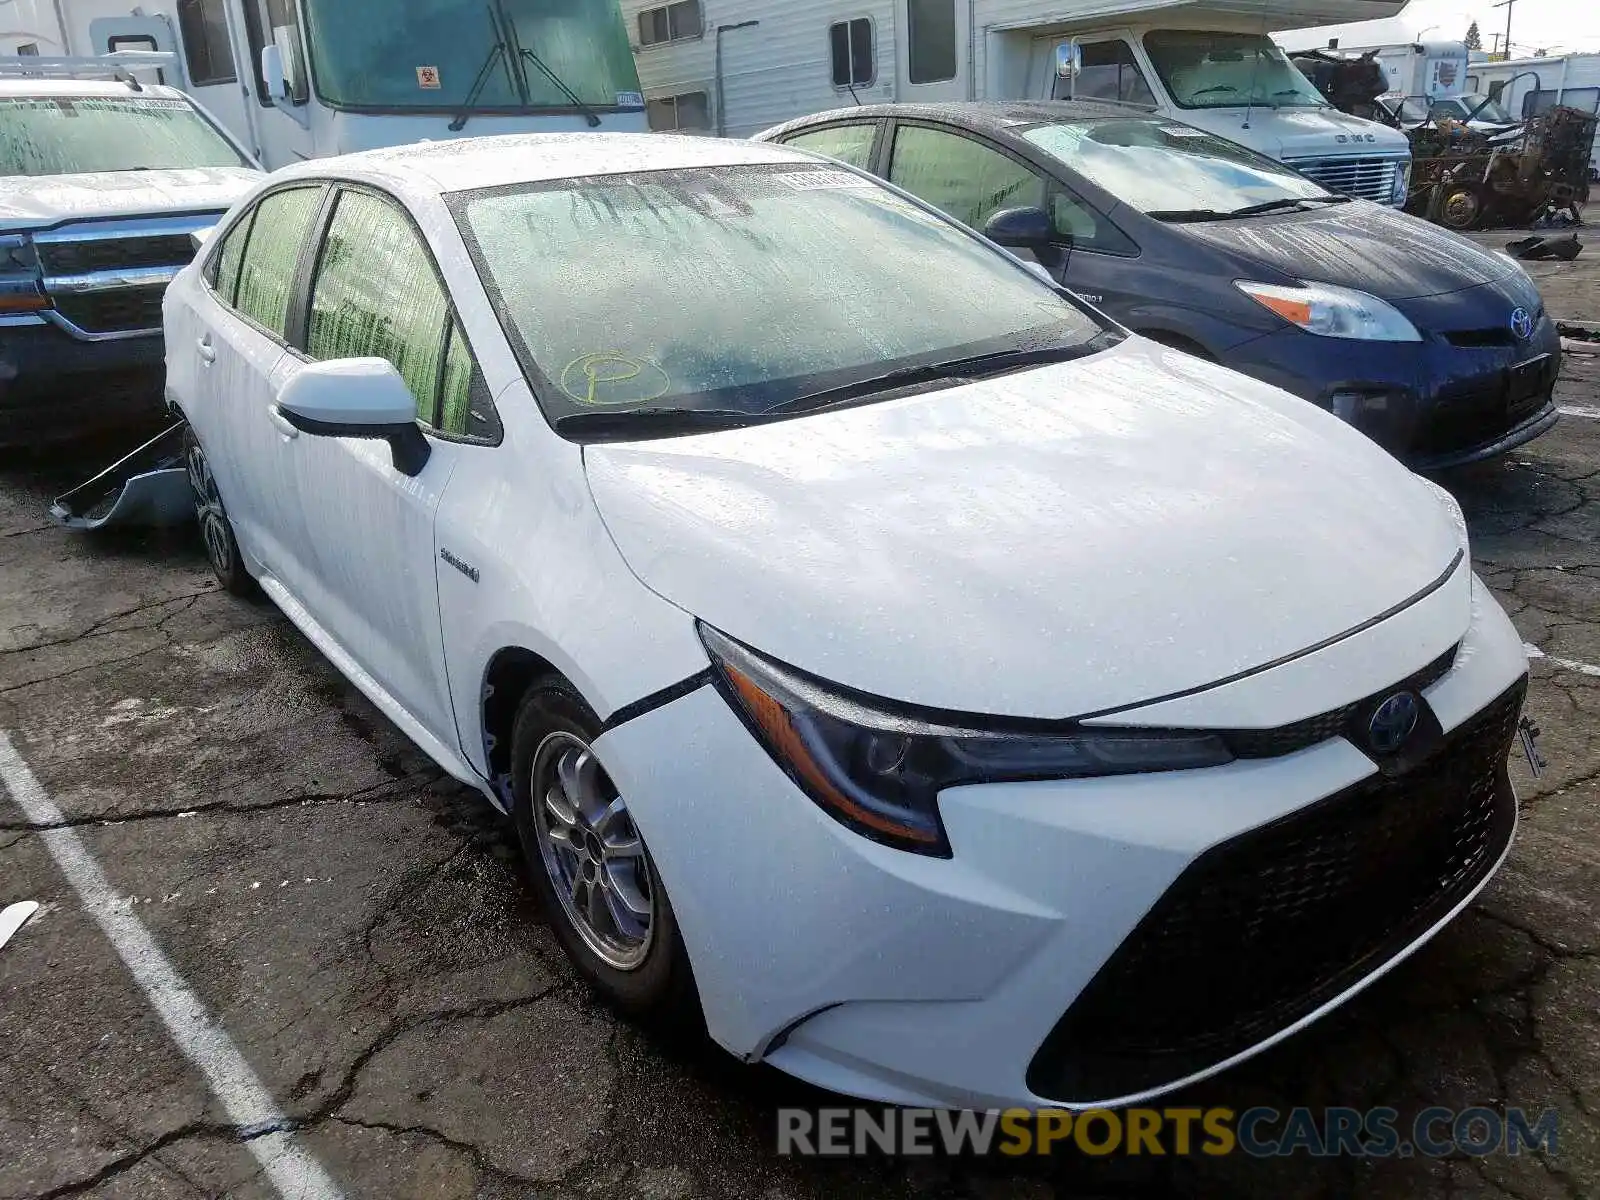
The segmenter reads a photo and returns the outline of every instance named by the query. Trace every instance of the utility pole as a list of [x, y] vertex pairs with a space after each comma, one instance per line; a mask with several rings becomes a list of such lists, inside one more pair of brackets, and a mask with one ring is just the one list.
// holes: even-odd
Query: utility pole
[[1515, 4], [1518, 0], [1500, 0], [1502, 2], [1492, 5], [1493, 8], [1506, 8], [1506, 28], [1504, 38], [1505, 57], [1508, 61], [1511, 57], [1511, 45], [1512, 17]]

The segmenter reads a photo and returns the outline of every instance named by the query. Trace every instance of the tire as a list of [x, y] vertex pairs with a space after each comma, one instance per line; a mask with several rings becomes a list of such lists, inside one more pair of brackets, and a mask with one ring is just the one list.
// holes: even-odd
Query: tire
[[587, 704], [565, 680], [550, 676], [535, 683], [519, 705], [512, 738], [513, 818], [530, 881], [561, 946], [586, 981], [611, 1006], [630, 1017], [676, 1029], [693, 1028], [700, 1020], [698, 999], [686, 951], [670, 900], [625, 804], [589, 747], [602, 725]]
[[225, 590], [234, 595], [248, 597], [257, 594], [258, 586], [245, 568], [236, 537], [205, 454], [192, 428], [186, 428], [184, 435], [184, 457], [199, 526], [208, 561], [217, 580]]

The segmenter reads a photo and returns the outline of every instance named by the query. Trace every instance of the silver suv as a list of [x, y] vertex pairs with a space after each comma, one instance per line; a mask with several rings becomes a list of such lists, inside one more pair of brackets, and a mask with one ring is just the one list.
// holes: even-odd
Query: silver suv
[[0, 447], [26, 445], [150, 422], [163, 413], [161, 304], [167, 283], [194, 256], [194, 235], [208, 229], [262, 174], [249, 155], [185, 94], [169, 87], [140, 84], [129, 71], [110, 81], [16, 74], [36, 62], [45, 75], [73, 60], [0, 60]]

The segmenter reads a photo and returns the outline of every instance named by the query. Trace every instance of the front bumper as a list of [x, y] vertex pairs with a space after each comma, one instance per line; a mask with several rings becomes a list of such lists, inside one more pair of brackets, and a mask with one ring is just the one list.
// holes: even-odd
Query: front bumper
[[[1401, 806], [1369, 799], [1385, 787], [1374, 762], [1339, 735], [1288, 755], [1186, 773], [950, 789], [939, 801], [955, 856], [945, 861], [892, 851], [846, 831], [799, 794], [715, 691], [706, 687], [604, 734], [596, 746], [636, 818], [674, 902], [712, 1035], [729, 1050], [834, 1090], [894, 1103], [972, 1108], [1131, 1104], [1224, 1069], [1302, 1028], [1402, 960], [1473, 897], [1504, 856], [1514, 819], [1502, 770], [1510, 729], [1473, 738], [1492, 785], [1434, 787], [1418, 810], [1442, 814], [1420, 834]], [[1490, 595], [1462, 568], [1461, 578], [1417, 606], [1435, 627], [1419, 644], [1407, 613], [1397, 616], [1416, 663], [1396, 661], [1384, 624], [1317, 653], [1216, 690], [1216, 709], [1226, 722], [1256, 704], [1274, 710], [1278, 726], [1322, 711], [1321, 679], [1365, 674], [1353, 698], [1382, 691], [1450, 646], [1472, 617], [1453, 667], [1423, 694], [1442, 731], [1456, 734], [1500, 699], [1499, 720], [1517, 711], [1526, 667], [1519, 637]], [[1251, 968], [1249, 914], [1213, 905], [1191, 939], [1165, 918], [1220, 861], [1224, 878], [1272, 897], [1282, 923], [1270, 933], [1320, 939], [1345, 957], [1306, 986], [1292, 971], [1271, 980], [1264, 1009], [1238, 981], [1219, 1010], [1162, 969], [1161, 960], [1224, 982]], [[1326, 866], [1399, 871], [1412, 840], [1437, 845], [1452, 822], [1477, 841], [1455, 880], [1401, 913], [1361, 910], [1360, 925], [1389, 920], [1375, 943], [1312, 886]], [[1334, 827], [1320, 844], [1344, 856], [1326, 861], [1287, 847], [1280, 832], [1328, 822]], [[1353, 794], [1378, 805], [1377, 819], [1339, 819]], [[1178, 1056], [1150, 1052], [1173, 1032], [1183, 1041]], [[1326, 919], [1344, 920], [1351, 937], [1330, 941]], [[1241, 852], [1267, 845], [1267, 859], [1247, 866]], [[1298, 872], [1278, 886], [1262, 887], [1278, 868]], [[1388, 848], [1364, 840], [1375, 831], [1390, 838]]]
[[31, 445], [94, 433], [159, 423], [166, 409], [163, 394], [163, 338], [158, 334], [88, 342], [74, 337], [44, 317], [0, 317], [0, 447]]
[[1561, 362], [1560, 337], [1553, 320], [1542, 315], [1529, 339], [1484, 345], [1458, 345], [1442, 334], [1425, 333], [1422, 343], [1377, 343], [1318, 337], [1290, 327], [1232, 348], [1223, 363], [1333, 411], [1416, 470], [1438, 470], [1500, 455], [1550, 430], [1558, 419], [1552, 393]]

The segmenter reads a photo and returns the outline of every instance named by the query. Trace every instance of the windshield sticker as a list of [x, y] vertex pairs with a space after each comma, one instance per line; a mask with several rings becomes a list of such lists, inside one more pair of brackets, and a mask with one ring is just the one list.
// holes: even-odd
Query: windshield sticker
[[1162, 132], [1170, 137], [1185, 138], [1203, 138], [1209, 135], [1205, 131], [1184, 127], [1162, 127]]
[[869, 180], [845, 171], [818, 170], [782, 173], [774, 177], [796, 191], [850, 188], [870, 189], [876, 186]]
[[442, 86], [440, 73], [437, 66], [417, 66], [416, 75], [419, 88], [425, 90], [439, 90]]
[[670, 377], [660, 365], [648, 359], [634, 357], [616, 351], [602, 351], [583, 355], [567, 364], [558, 380], [561, 390], [576, 403], [591, 407], [630, 406], [648, 403], [668, 394], [672, 386]]

